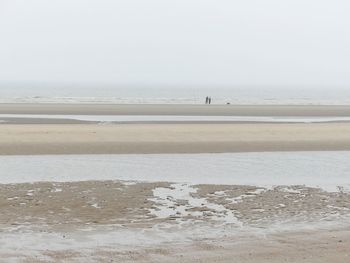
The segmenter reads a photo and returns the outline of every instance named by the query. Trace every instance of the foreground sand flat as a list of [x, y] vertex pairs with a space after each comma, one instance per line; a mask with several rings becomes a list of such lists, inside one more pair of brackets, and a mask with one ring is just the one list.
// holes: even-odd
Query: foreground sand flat
[[[217, 185], [189, 185], [164, 183], [135, 183], [120, 181], [86, 181], [84, 182], [44, 182], [0, 185], [0, 205], [3, 209], [0, 218], [2, 229], [0, 254], [5, 263], [15, 258], [20, 262], [109, 262], [113, 260], [117, 262], [285, 262], [327, 262], [344, 263], [349, 261], [350, 233], [348, 227], [348, 211], [350, 207], [350, 194], [340, 192], [332, 193], [302, 186], [265, 188], [251, 186]], [[334, 215], [339, 222], [343, 216], [344, 226], [333, 229], [332, 224], [328, 226], [325, 222], [332, 222]], [[177, 191], [185, 191], [186, 188], [196, 190], [181, 199], [176, 199]], [[231, 215], [238, 221], [227, 221]], [[171, 210], [171, 215], [160, 213]], [[11, 245], [11, 239], [17, 239], [16, 243]], [[287, 231], [293, 230], [297, 225], [299, 231]], [[201, 202], [191, 202], [192, 198]], [[165, 235], [167, 242], [162, 239]]]
[[[207, 223], [213, 225], [231, 225], [233, 234], [238, 229], [249, 226], [263, 229], [274, 228], [273, 224], [303, 224], [325, 220], [331, 220], [334, 215], [346, 218], [350, 209], [350, 193], [344, 192], [326, 192], [320, 189], [302, 186], [278, 186], [271, 188], [242, 185], [193, 185], [185, 183], [177, 183], [161, 182], [151, 183], [116, 181], [48, 182], [23, 183], [11, 184], [0, 184], [0, 205], [3, 209], [0, 218], [1, 224], [23, 225], [27, 224], [36, 225], [46, 230], [73, 231], [77, 226], [84, 227], [90, 225], [95, 227], [112, 224], [143, 228], [163, 222], [169, 224], [196, 227], [194, 223]], [[178, 193], [183, 193], [182, 199], [175, 198]], [[191, 202], [198, 199], [202, 202]]]
[[11, 154], [110, 154], [127, 153], [213, 153], [224, 152], [279, 151], [338, 150], [350, 150], [350, 123], [296, 124], [264, 124], [260, 123], [242, 124], [215, 124], [112, 124], [108, 125], [88, 124], [60, 124], [12, 125], [4, 124], [0, 126], [0, 154], [4, 155]]

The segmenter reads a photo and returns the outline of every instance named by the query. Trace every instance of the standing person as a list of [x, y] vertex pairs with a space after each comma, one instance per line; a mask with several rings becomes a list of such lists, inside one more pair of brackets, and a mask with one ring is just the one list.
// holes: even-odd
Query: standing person
[[210, 103], [209, 102], [209, 97], [207, 95], [205, 103], [206, 104]]
[[210, 96], [208, 99], [209, 106], [210, 105], [212, 100]]

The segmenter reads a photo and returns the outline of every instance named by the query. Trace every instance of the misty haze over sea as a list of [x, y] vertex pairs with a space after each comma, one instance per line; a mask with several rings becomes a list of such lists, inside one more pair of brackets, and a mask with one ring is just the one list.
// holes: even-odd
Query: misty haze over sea
[[214, 104], [285, 104], [340, 105], [350, 105], [350, 89], [343, 87], [339, 88], [319, 87], [267, 87], [239, 86], [233, 87], [229, 86], [221, 87], [211, 86], [206, 87], [200, 86], [157, 86], [103, 85], [80, 85], [66, 84], [58, 85], [30, 84], [26, 85], [22, 84], [0, 84], [0, 102], [12, 102], [16, 103], [25, 102], [30, 102], [87, 103], [177, 103], [199, 104], [203, 103], [206, 96], [211, 96]]
[[350, 77], [348, 70], [350, 51], [349, 3], [345, 1], [335, 4], [325, 1], [257, 1], [166, 1], [162, 0], [136, 1], [70, 1], [66, 0], [54, 1], [35, 0], [31, 1], [0, 1], [0, 102], [56, 102], [125, 103], [203, 103], [206, 96], [211, 96], [213, 104], [350, 104]]

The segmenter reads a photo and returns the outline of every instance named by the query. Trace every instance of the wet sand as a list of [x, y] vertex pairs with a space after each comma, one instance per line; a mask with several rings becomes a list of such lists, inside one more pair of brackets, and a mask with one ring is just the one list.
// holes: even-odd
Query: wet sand
[[[238, 242], [234, 240], [220, 240], [215, 242], [205, 241], [179, 245], [177, 244], [158, 247], [143, 248], [138, 250], [131, 249], [118, 252], [108, 249], [99, 249], [89, 254], [89, 257], [83, 257], [81, 252], [71, 250], [63, 251], [45, 251], [43, 254], [53, 262], [85, 262], [89, 263], [106, 262], [141, 263], [191, 263], [195, 262], [206, 263], [277, 263], [285, 262], [290, 263], [349, 263], [349, 258], [350, 234], [348, 229], [333, 231], [326, 231], [295, 233], [287, 235], [272, 235], [268, 237], [250, 237], [248, 240], [243, 238]], [[38, 257], [25, 257], [24, 263], [43, 263], [48, 261], [38, 259]]]
[[196, 116], [339, 116], [350, 116], [350, 106], [316, 106], [312, 105], [308, 106], [278, 105], [263, 105], [259, 106], [253, 105], [162, 105], [146, 104], [142, 105], [104, 104], [43, 104], [25, 104], [17, 103], [15, 104], [0, 104], [0, 114], [53, 114], [62, 115], [66, 114], [77, 115], [173, 115]]
[[[348, 262], [350, 255], [350, 232], [348, 226], [348, 219], [350, 207], [350, 194], [341, 192], [333, 193], [324, 192], [319, 189], [300, 186], [289, 187], [283, 186], [268, 189], [251, 186], [207, 185], [197, 185], [191, 186], [195, 191], [187, 197], [175, 198], [179, 189], [168, 183], [134, 183], [119, 181], [88, 181], [84, 182], [46, 182], [0, 185], [0, 205], [4, 211], [0, 214], [0, 224], [2, 228], [1, 242], [7, 242], [9, 237], [18, 238], [18, 245], [22, 249], [9, 248], [0, 247], [1, 259], [6, 261], [15, 258], [21, 262], [108, 262], [112, 260], [119, 262], [230, 262], [240, 262], [331, 262]], [[127, 246], [117, 244], [127, 238], [135, 233], [145, 233]], [[31, 243], [38, 238], [49, 241], [49, 249], [44, 243], [38, 246]], [[237, 218], [236, 222], [224, 222], [230, 212]], [[169, 190], [168, 196], [157, 195], [156, 189]], [[165, 216], [156, 215], [161, 210], [174, 212]], [[110, 240], [108, 234], [121, 233]], [[189, 201], [193, 198], [201, 201], [194, 204]], [[338, 224], [326, 224], [336, 218]], [[160, 236], [167, 236], [168, 242], [164, 242]], [[344, 225], [339, 224], [343, 216]], [[170, 203], [163, 202], [165, 197]], [[196, 237], [202, 231], [201, 238]], [[49, 237], [54, 232], [55, 238]]]
[[134, 262], [146, 263], [144, 262], [187, 263], [197, 262], [206, 263], [230, 263], [234, 262], [241, 263], [279, 263], [283, 262], [304, 263], [326, 263], [330, 262], [335, 263], [347, 263], [350, 259], [349, 251], [350, 241], [350, 231], [346, 229], [334, 231], [326, 231], [308, 232], [288, 234], [279, 234], [266, 237], [255, 237], [247, 240], [242, 238], [240, 242], [233, 240], [227, 240], [215, 242], [199, 242], [190, 246], [175, 246], [159, 249], [150, 249], [133, 253], [126, 253], [113, 257], [118, 260], [129, 263]]
[[[278, 186], [270, 188], [242, 185], [195, 185], [185, 184], [183, 189], [179, 183], [161, 182], [150, 183], [144, 182], [102, 181], [81, 181], [79, 182], [43, 182], [12, 184], [0, 184], [0, 206], [4, 209], [0, 215], [0, 225], [16, 225], [31, 224], [44, 227], [49, 230], [71, 231], [78, 226], [83, 227], [89, 225], [97, 226], [113, 224], [122, 224], [129, 227], [150, 226], [162, 222], [171, 224], [188, 223], [191, 227], [193, 223], [232, 224], [236, 227], [242, 227], [273, 228], [273, 224], [307, 223], [333, 219], [335, 214], [339, 217], [349, 215], [350, 205], [350, 193], [344, 192], [326, 192], [319, 189], [302, 186]], [[174, 198], [180, 192], [185, 193], [189, 188], [191, 192], [180, 199]], [[188, 201], [193, 198], [202, 201], [195, 205]], [[152, 191], [158, 189], [167, 192], [166, 196]], [[237, 220], [229, 221], [231, 211]], [[162, 214], [156, 212], [162, 210], [171, 212]], [[162, 198], [168, 199], [166, 204]]]

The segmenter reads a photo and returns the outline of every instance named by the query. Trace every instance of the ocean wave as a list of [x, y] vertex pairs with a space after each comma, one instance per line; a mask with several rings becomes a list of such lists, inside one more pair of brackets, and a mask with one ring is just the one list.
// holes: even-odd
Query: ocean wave
[[[166, 98], [162, 97], [158, 98], [130, 97], [57, 97], [48, 97], [35, 96], [31, 97], [22, 97], [0, 98], [0, 103], [49, 103], [56, 104], [54, 103], [63, 104], [204, 104], [206, 98]], [[237, 98], [233, 99], [229, 98], [213, 98], [212, 104], [220, 105], [221, 104], [246, 105], [350, 105], [350, 99], [343, 99], [331, 100], [333, 99], [295, 98], [284, 99], [278, 98], [259, 98], [243, 99]]]

